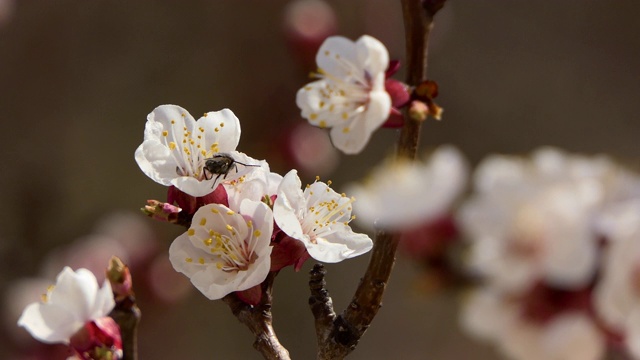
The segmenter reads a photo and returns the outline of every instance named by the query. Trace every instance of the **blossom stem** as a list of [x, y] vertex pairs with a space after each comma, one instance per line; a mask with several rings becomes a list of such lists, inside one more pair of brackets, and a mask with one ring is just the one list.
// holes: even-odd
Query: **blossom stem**
[[[349, 305], [340, 316], [335, 317], [328, 292], [324, 287], [324, 274], [318, 269], [314, 268], [310, 284], [312, 294], [310, 302], [316, 321], [316, 331], [318, 338], [318, 359], [342, 359], [355, 349], [359, 340], [371, 323], [380, 308], [383, 295], [395, 262], [395, 256], [400, 235], [378, 229], [375, 239], [368, 267]], [[434, 16], [442, 7], [446, 0], [401, 0], [405, 27], [406, 45], [408, 69], [407, 84], [415, 86], [426, 80], [428, 38], [433, 25]], [[416, 159], [421, 123], [413, 120], [405, 109], [404, 115], [405, 119], [398, 142], [397, 158]]]
[[290, 358], [288, 351], [279, 341], [272, 326], [272, 316], [271, 312], [272, 298], [272, 288], [277, 272], [270, 272], [265, 281], [261, 284], [262, 290], [262, 296], [259, 304], [255, 306], [248, 305], [237, 297], [233, 292], [222, 299], [230, 308], [232, 312], [255, 336], [254, 348], [260, 352], [265, 359], [274, 360], [289, 360]]
[[136, 303], [135, 295], [132, 290], [131, 275], [128, 268], [123, 264], [121, 260], [114, 256], [111, 260], [107, 272], [107, 277], [114, 292], [115, 306], [109, 315], [118, 324], [121, 333], [123, 352], [123, 360], [137, 360], [137, 327], [141, 317], [141, 312]]
[[[426, 80], [428, 45], [429, 36], [433, 26], [433, 20], [435, 15], [443, 6], [446, 0], [401, 0], [402, 5], [405, 28], [406, 58], [407, 62], [407, 84], [415, 86]], [[421, 122], [413, 120], [405, 110], [404, 116], [405, 120], [400, 136], [398, 144], [398, 156], [410, 159], [414, 159], [416, 156], [420, 133]]]

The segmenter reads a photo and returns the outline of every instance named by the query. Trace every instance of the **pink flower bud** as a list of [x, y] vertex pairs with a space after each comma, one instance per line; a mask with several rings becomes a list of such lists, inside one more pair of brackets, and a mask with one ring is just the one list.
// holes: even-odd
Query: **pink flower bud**
[[177, 220], [178, 214], [182, 209], [169, 203], [163, 203], [159, 201], [155, 200], [147, 200], [147, 205], [141, 209], [147, 216], [151, 217], [155, 220], [167, 222], [174, 222]]
[[126, 297], [132, 295], [133, 295], [132, 286], [132, 280], [130, 272], [128, 267], [122, 263], [120, 259], [114, 256], [111, 260], [107, 269], [107, 278], [111, 285], [112, 290], [116, 296], [116, 298]]

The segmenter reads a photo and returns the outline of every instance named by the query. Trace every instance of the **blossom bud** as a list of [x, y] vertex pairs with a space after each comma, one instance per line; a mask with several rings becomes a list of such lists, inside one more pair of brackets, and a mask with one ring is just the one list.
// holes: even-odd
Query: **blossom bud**
[[428, 106], [423, 101], [415, 100], [411, 102], [409, 109], [409, 114], [411, 118], [415, 120], [420, 122], [425, 121], [430, 111]]
[[177, 221], [179, 212], [182, 210], [181, 208], [168, 203], [163, 203], [159, 201], [155, 200], [147, 200], [147, 205], [143, 208], [141, 208], [141, 211], [150, 217], [156, 220], [161, 221], [173, 223]]
[[116, 296], [116, 299], [127, 297], [133, 295], [132, 286], [132, 278], [128, 267], [122, 263], [122, 261], [116, 256], [112, 257], [106, 272], [107, 278], [109, 280], [112, 290]]

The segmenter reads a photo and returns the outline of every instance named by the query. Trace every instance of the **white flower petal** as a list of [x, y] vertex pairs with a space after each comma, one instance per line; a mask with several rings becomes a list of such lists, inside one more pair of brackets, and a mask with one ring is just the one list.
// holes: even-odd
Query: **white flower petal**
[[626, 329], [626, 337], [625, 344], [631, 355], [635, 358], [640, 358], [640, 306], [636, 306], [631, 312], [627, 320]]
[[156, 140], [146, 140], [138, 148], [135, 153], [135, 158], [141, 170], [149, 177], [153, 180], [163, 185], [167, 186], [171, 184], [171, 180], [176, 176], [176, 170], [177, 164], [172, 157], [168, 148]]
[[366, 145], [371, 135], [368, 124], [365, 118], [365, 114], [359, 114], [347, 122], [342, 125], [337, 125], [332, 128], [330, 132], [331, 139], [334, 146], [346, 154], [358, 154]]
[[361, 255], [371, 250], [373, 243], [371, 239], [365, 234], [354, 233], [349, 227], [341, 224], [337, 225], [345, 228], [324, 237], [320, 237], [316, 238], [317, 244], [305, 243], [307, 250], [314, 259], [327, 263], [334, 263], [342, 261], [346, 259]]
[[320, 47], [316, 56], [316, 62], [319, 68], [323, 71], [337, 78], [343, 78], [348, 76], [349, 69], [342, 64], [342, 61], [347, 61], [354, 64], [358, 59], [354, 42], [342, 36], [333, 36], [327, 38]]
[[65, 267], [58, 277], [54, 291], [52, 291], [49, 297], [49, 303], [67, 308], [70, 312], [72, 311], [78, 314], [78, 319], [91, 319], [92, 307], [95, 302], [98, 285], [95, 276], [89, 271], [85, 269], [80, 269], [75, 272], [68, 267]]
[[301, 188], [301, 183], [296, 170], [292, 170], [284, 176], [278, 191], [278, 195], [274, 204], [273, 213], [274, 211], [274, 219], [279, 228], [288, 235], [296, 239], [301, 240], [305, 237], [299, 219], [301, 209], [304, 207], [304, 197]]
[[540, 347], [544, 350], [546, 354], [545, 358], [568, 360], [593, 360], [602, 359], [605, 352], [606, 346], [604, 336], [591, 319], [585, 315], [578, 313], [567, 313], [556, 317], [546, 326], [544, 331], [540, 340]]
[[383, 74], [389, 66], [389, 56], [388, 51], [384, 45], [379, 40], [367, 35], [363, 35], [355, 42], [358, 62], [364, 68], [371, 74]]
[[217, 144], [218, 150], [215, 152], [229, 152], [236, 149], [240, 140], [241, 132], [240, 124], [239, 120], [231, 110], [225, 108], [219, 111], [205, 113], [207, 115], [202, 117], [197, 121], [197, 126], [204, 128], [205, 140], [205, 144]]
[[32, 303], [26, 308], [18, 321], [18, 325], [25, 328], [33, 337], [42, 342], [49, 343], [63, 343], [68, 344], [70, 337], [84, 325], [84, 322], [79, 320], [74, 314], [64, 307], [59, 305], [51, 304]]

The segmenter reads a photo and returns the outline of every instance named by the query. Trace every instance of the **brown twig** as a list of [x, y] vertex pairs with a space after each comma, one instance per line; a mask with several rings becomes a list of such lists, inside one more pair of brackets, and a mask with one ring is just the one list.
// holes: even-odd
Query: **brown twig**
[[[398, 244], [399, 235], [380, 230], [376, 234], [369, 264], [351, 302], [341, 315], [335, 316], [329, 294], [325, 287], [324, 276], [324, 269], [316, 265], [312, 271], [310, 285], [312, 295], [310, 299], [311, 309], [316, 321], [316, 331], [318, 339], [318, 359], [343, 359], [355, 349], [359, 340], [371, 323], [382, 305], [382, 298], [395, 262], [395, 255]], [[445, 0], [401, 0], [402, 4], [405, 27], [408, 72], [407, 81], [408, 85], [416, 85], [426, 80], [427, 50], [429, 34], [433, 26], [433, 17], [444, 4]], [[401, 158], [416, 159], [421, 123], [411, 119], [405, 111], [405, 122], [398, 141], [397, 156]]]
[[[443, 6], [446, 0], [401, 0], [402, 4], [405, 32], [407, 71], [407, 84], [415, 86], [426, 80], [428, 45], [429, 36], [433, 26], [433, 19], [435, 15]], [[421, 123], [410, 119], [405, 112], [405, 122], [400, 135], [397, 152], [399, 157], [414, 159], [417, 153], [417, 148], [419, 140]]]
[[136, 303], [135, 295], [133, 291], [133, 284], [131, 274], [127, 266], [118, 258], [114, 256], [110, 261], [106, 272], [106, 276], [109, 281], [114, 294], [115, 306], [109, 315], [119, 325], [122, 340], [123, 360], [137, 360], [137, 327], [141, 317], [141, 312]]
[[234, 293], [225, 296], [223, 300], [230, 308], [232, 312], [238, 319], [242, 323], [256, 336], [253, 347], [261, 353], [265, 359], [274, 360], [286, 360], [290, 359], [289, 354], [285, 347], [281, 345], [276, 335], [272, 325], [272, 316], [271, 311], [273, 282], [278, 272], [270, 272], [266, 279], [262, 284], [262, 297], [259, 304], [255, 306], [248, 305], [237, 297]]
[[116, 306], [109, 315], [114, 319], [120, 328], [122, 341], [123, 353], [123, 360], [137, 360], [137, 326], [140, 320], [141, 313], [135, 302], [133, 295], [128, 297], [120, 299], [116, 302]]

